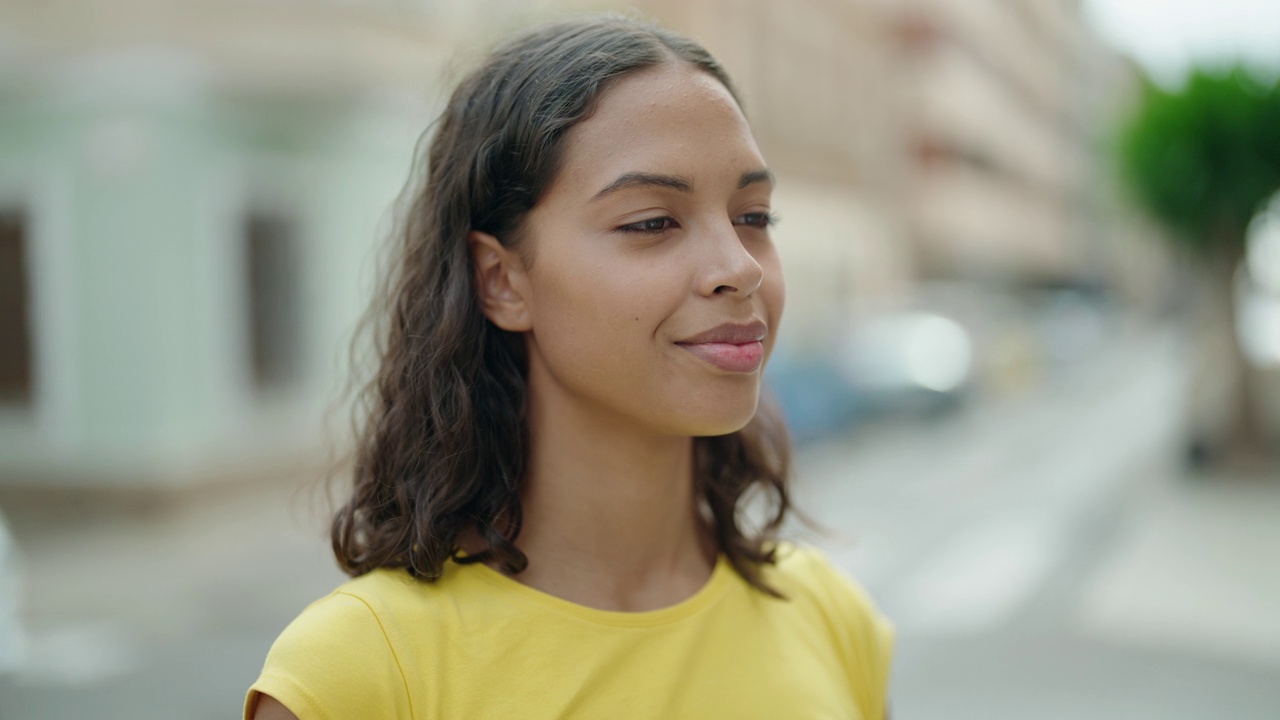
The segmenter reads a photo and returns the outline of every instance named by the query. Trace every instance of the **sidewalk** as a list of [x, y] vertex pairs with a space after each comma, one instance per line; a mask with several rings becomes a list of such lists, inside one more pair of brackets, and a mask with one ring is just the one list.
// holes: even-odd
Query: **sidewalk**
[[904, 717], [945, 718], [962, 706], [970, 718], [1190, 719], [1228, 717], [1272, 720], [1280, 706], [1280, 636], [1280, 479], [1183, 478], [1178, 462], [1182, 437], [1179, 422], [1186, 353], [1178, 336], [1159, 333], [1118, 341], [1063, 383], [1038, 389], [1035, 394], [978, 405], [944, 424], [882, 429], [812, 448], [800, 458], [802, 487], [797, 500], [846, 539], [828, 545], [833, 558], [867, 585], [899, 630], [894, 676], [895, 706]]
[[27, 666], [17, 676], [0, 681], [0, 717], [10, 720], [33, 718], [233, 718], [274, 637], [305, 605], [327, 593], [344, 579], [331, 559], [316, 478], [309, 475], [255, 485], [241, 485], [195, 495], [182, 503], [40, 522], [14, 524], [25, 571], [24, 611], [30, 643]]
[[1144, 493], [1144, 502], [1124, 521], [1116, 543], [1082, 592], [1079, 620], [1090, 633], [1115, 640], [1206, 654], [1226, 660], [1273, 664], [1280, 678], [1280, 478], [1212, 476], [1152, 479]]

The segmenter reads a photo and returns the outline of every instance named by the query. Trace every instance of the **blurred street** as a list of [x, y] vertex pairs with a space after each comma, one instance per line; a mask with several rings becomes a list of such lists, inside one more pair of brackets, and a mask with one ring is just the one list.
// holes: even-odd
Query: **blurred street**
[[[1280, 704], [1280, 533], [1280, 483], [1262, 478], [1184, 477], [1176, 466], [1179, 387], [1185, 375], [1183, 340], [1169, 330], [1135, 329], [1036, 390], [1014, 398], [988, 399], [926, 424], [872, 426], [851, 437], [808, 447], [799, 455], [800, 501], [835, 535], [819, 541], [869, 587], [900, 629], [893, 694], [895, 718], [1275, 718]], [[0, 686], [4, 720], [39, 718], [233, 718], [273, 638], [304, 605], [342, 581], [329, 556], [314, 481], [300, 477], [257, 488], [226, 488], [174, 506], [110, 517], [14, 522], [24, 559], [31, 656], [26, 671]]]
[[1187, 477], [1178, 465], [1179, 388], [1185, 380], [1183, 341], [1171, 332], [1134, 331], [1038, 394], [989, 405], [933, 428], [893, 429], [812, 451], [802, 458], [806, 506], [843, 537], [826, 544], [872, 591], [900, 629], [894, 695], [897, 718], [1275, 718], [1280, 707], [1280, 612], [1280, 524], [1280, 484], [1275, 478]]

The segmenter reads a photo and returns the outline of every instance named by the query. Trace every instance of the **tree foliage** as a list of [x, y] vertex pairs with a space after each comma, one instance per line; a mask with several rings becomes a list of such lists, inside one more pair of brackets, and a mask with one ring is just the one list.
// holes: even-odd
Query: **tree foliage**
[[1119, 140], [1120, 175], [1141, 206], [1172, 229], [1174, 236], [1199, 251], [1212, 252], [1220, 242], [1242, 247], [1246, 225], [1267, 199], [1280, 189], [1280, 81], [1264, 80], [1239, 66], [1222, 72], [1195, 70], [1179, 90], [1168, 91], [1146, 81], [1139, 110], [1122, 128]]

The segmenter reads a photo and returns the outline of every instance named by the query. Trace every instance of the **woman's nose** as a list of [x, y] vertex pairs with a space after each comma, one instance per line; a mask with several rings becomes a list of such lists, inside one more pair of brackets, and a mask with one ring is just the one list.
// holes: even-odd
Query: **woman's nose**
[[760, 286], [763, 279], [763, 269], [741, 240], [735, 226], [727, 218], [708, 229], [703, 245], [705, 252], [702, 264], [704, 270], [699, 281], [699, 290], [703, 295], [733, 294], [749, 298]]

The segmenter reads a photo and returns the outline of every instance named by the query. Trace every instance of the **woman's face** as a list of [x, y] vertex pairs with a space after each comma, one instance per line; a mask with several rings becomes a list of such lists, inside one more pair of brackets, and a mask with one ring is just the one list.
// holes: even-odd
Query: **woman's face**
[[674, 62], [624, 75], [603, 94], [594, 113], [568, 133], [559, 176], [527, 218], [523, 241], [532, 260], [523, 282], [529, 322], [530, 392], [535, 402], [573, 402], [606, 420], [637, 424], [648, 432], [690, 436], [721, 435], [741, 429], [756, 412], [763, 363], [773, 345], [785, 296], [780, 263], [769, 232], [772, 179], [741, 110], [724, 86], [711, 76], [684, 63]]

